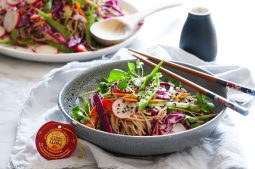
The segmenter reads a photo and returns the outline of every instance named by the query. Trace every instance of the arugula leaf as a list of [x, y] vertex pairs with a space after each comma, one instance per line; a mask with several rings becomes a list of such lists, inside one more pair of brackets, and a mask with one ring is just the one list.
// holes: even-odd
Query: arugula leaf
[[197, 104], [200, 108], [201, 110], [205, 112], [209, 112], [213, 110], [215, 106], [213, 105], [215, 104], [211, 103], [207, 100], [207, 96], [204, 95], [200, 93], [197, 93], [195, 97], [197, 100]]
[[128, 72], [131, 76], [135, 77], [139, 77], [138, 76], [135, 69], [136, 69], [135, 66], [135, 64], [133, 63], [128, 62], [128, 64], [129, 72]]
[[105, 92], [106, 94], [109, 90], [109, 84], [106, 82], [100, 82], [98, 86], [97, 91], [99, 91], [104, 94]]
[[108, 79], [107, 78], [108, 82], [110, 82], [111, 83], [116, 81], [125, 79], [128, 75], [128, 73], [122, 70], [118, 69], [113, 69], [110, 73]]
[[170, 81], [172, 82], [170, 83], [174, 84], [175, 87], [182, 87], [182, 86], [181, 82], [178, 81], [174, 79]]
[[90, 111], [90, 105], [87, 99], [84, 99], [83, 102], [84, 110], [88, 115]]
[[101, 79], [101, 83], [102, 82], [108, 83], [108, 79], [104, 77], [102, 77]]
[[127, 84], [127, 79], [123, 79], [125, 80], [120, 80], [118, 85], [117, 88], [121, 90], [126, 89], [128, 82]]
[[80, 107], [79, 106], [75, 106], [72, 110], [71, 114], [73, 118], [74, 118], [79, 121], [86, 119], [86, 118], [82, 112], [81, 111]]
[[135, 70], [135, 64], [130, 62], [128, 62], [128, 67], [130, 72], [136, 73]]

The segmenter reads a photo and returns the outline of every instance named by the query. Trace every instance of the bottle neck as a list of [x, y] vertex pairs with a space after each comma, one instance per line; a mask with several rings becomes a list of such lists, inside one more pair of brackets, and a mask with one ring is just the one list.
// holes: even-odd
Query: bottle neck
[[202, 7], [194, 7], [196, 8], [192, 8], [189, 12], [189, 17], [196, 19], [206, 19], [210, 18], [210, 13], [209, 9]]

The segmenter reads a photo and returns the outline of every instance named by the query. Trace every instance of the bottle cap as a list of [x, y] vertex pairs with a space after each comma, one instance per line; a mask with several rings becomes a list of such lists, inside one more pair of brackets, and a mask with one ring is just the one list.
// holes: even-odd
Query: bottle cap
[[45, 123], [39, 130], [38, 130], [35, 141], [36, 145], [36, 147], [41, 156], [48, 160], [50, 160], [61, 159], [70, 157], [73, 152], [75, 151], [77, 144], [77, 137], [74, 132], [71, 126], [70, 125], [52, 121]]

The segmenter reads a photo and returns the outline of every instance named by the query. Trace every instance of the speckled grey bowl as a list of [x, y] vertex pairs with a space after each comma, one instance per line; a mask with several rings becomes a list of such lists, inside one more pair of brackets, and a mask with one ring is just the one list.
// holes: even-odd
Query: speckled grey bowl
[[[105, 64], [103, 65], [97, 65], [93, 68], [89, 69], [85, 71], [65, 85], [61, 91], [58, 100], [60, 109], [66, 117], [70, 119], [76, 133], [79, 137], [88, 141], [106, 150], [113, 152], [124, 154], [140, 156], [156, 155], [174, 152], [197, 144], [203, 138], [211, 134], [223, 116], [226, 109], [217, 103], [216, 104], [216, 110], [218, 114], [215, 118], [203, 125], [193, 129], [179, 133], [169, 135], [157, 136], [128, 136], [108, 133], [103, 131], [92, 129], [74, 120], [70, 115], [71, 109], [75, 106], [75, 102], [79, 94], [88, 91], [96, 89], [98, 81], [103, 77], [108, 77], [108, 73], [115, 68], [127, 70], [127, 62], [134, 62], [134, 60], [125, 60]], [[214, 83], [209, 82], [192, 75], [176, 70], [170, 67], [165, 67], [170, 70], [212, 91], [226, 98], [227, 93], [226, 89]], [[203, 72], [209, 73], [199, 68], [186, 64], [180, 63], [181, 64]], [[153, 69], [145, 64], [144, 69], [146, 75]], [[197, 93], [194, 90], [184, 85], [185, 88], [192, 93]]]

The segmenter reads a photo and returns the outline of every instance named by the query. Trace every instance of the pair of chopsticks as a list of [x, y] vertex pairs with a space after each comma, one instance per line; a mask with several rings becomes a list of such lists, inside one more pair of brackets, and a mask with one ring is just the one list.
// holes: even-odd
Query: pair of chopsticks
[[[243, 107], [238, 104], [231, 101], [207, 89], [176, 74], [162, 67], [161, 66], [160, 70], [167, 75], [172, 77], [180, 82], [189, 86], [201, 93], [213, 99], [221, 104], [226, 107], [228, 107], [237, 112], [243, 115], [248, 115], [249, 111], [249, 110]], [[205, 79], [219, 84], [225, 87], [229, 87], [236, 90], [255, 96], [255, 90], [251, 89], [229, 81], [221, 79], [211, 75], [192, 69], [172, 62], [166, 61], [164, 61], [164, 64], [172, 67], [179, 70], [192, 74]], [[132, 56], [133, 56], [139, 59], [145, 63], [153, 67], [157, 65], [152, 62], [143, 58], [144, 57], [140, 57], [143, 56], [151, 60], [156, 62], [160, 62], [161, 60], [157, 58], [137, 51], [132, 49], [127, 49], [132, 52]]]

